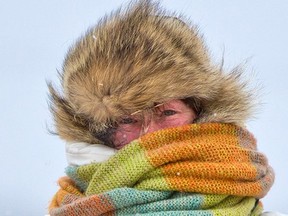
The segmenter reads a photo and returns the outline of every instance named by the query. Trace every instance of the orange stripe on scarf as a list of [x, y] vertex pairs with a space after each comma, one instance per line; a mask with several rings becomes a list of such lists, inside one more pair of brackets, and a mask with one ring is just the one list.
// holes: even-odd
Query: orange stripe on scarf
[[[234, 125], [226, 124], [208, 123], [210, 124], [196, 124], [163, 130], [141, 137], [140, 144], [147, 152], [147, 156], [154, 167], [160, 167], [161, 171], [157, 170], [157, 174], [153, 173], [149, 176], [165, 176], [165, 180], [172, 190], [201, 192], [202, 193], [232, 194], [234, 195], [263, 197], [267, 192], [264, 185], [264, 181], [273, 182], [273, 175], [266, 175], [264, 174], [273, 170], [267, 170], [267, 160], [264, 155], [256, 151], [256, 140], [248, 131]], [[150, 185], [148, 178], [144, 183]], [[260, 179], [263, 174], [264, 179]], [[151, 178], [151, 187], [153, 183]]]

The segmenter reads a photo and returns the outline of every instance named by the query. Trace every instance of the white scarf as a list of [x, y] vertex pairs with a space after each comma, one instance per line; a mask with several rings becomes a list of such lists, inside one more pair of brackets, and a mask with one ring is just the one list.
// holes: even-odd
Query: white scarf
[[72, 143], [66, 143], [66, 156], [68, 164], [74, 166], [78, 166], [88, 164], [94, 162], [103, 162], [107, 160], [117, 152], [117, 150], [115, 149], [102, 144], [92, 144], [81, 142], [76, 142]]

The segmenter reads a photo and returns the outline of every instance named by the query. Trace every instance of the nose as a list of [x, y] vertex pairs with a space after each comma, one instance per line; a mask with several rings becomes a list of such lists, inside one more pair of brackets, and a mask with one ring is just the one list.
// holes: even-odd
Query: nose
[[145, 121], [145, 125], [143, 126], [142, 135], [156, 131], [162, 129], [161, 124], [160, 126], [159, 122], [155, 121], [156, 120], [152, 118], [152, 119], [147, 120]]

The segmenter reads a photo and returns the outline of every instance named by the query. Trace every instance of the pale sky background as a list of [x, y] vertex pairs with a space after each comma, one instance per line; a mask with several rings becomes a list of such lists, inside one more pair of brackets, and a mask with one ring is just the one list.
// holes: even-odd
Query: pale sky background
[[[47, 134], [46, 124], [50, 128], [53, 124], [48, 109], [46, 80], [52, 80], [57, 82], [57, 69], [61, 70], [62, 62], [69, 46], [90, 26], [96, 23], [99, 18], [127, 1], [91, 0], [27, 0], [23, 1], [9, 0], [0, 0], [0, 124], [0, 216], [19, 215], [39, 216], [46, 214], [48, 204], [57, 189], [56, 180], [65, 173], [66, 161], [64, 151], [64, 142], [57, 137]], [[288, 153], [287, 141], [288, 133], [288, 85], [288, 0], [243, 0], [239, 1], [223, 0], [163, 0], [161, 5], [170, 10], [174, 10], [187, 16], [199, 27], [204, 36], [215, 62], [220, 62], [224, 51], [225, 68], [231, 68], [249, 58], [247, 69], [248, 77], [253, 84], [261, 83], [263, 87], [262, 100], [263, 104], [256, 118], [248, 123], [248, 129], [257, 137], [259, 150], [266, 154], [276, 173], [276, 181], [268, 195], [263, 199], [265, 210], [288, 213], [288, 161], [287, 157]]]

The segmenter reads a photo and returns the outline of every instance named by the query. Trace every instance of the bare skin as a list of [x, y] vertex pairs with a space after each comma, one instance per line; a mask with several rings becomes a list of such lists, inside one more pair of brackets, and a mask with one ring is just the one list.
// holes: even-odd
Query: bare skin
[[118, 127], [115, 133], [114, 140], [114, 144], [116, 149], [120, 149], [132, 141], [136, 139], [145, 134], [149, 133], [166, 128], [174, 127], [192, 123], [196, 117], [196, 112], [188, 106], [181, 100], [172, 100], [157, 106], [157, 108], [153, 115], [150, 113], [144, 113], [126, 116], [124, 116], [120, 122]]

